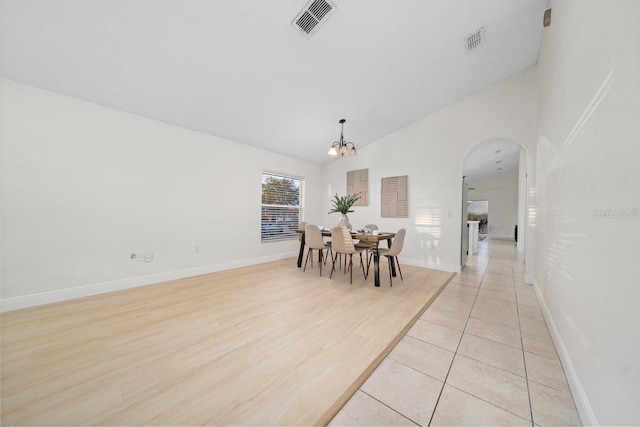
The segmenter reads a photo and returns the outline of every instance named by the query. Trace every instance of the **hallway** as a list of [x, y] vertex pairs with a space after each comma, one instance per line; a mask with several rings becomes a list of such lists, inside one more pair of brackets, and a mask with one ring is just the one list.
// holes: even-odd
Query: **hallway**
[[329, 425], [524, 425], [581, 425], [580, 421], [560, 362], [532, 287], [523, 283], [524, 266], [513, 242], [487, 239], [479, 243], [479, 254], [470, 258], [463, 272], [456, 275], [429, 308], [335, 417]]

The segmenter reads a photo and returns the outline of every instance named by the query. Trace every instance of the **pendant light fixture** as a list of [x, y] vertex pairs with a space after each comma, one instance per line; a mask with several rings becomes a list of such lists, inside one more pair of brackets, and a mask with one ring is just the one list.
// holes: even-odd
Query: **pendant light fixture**
[[339, 122], [341, 125], [341, 133], [339, 141], [336, 141], [331, 144], [328, 154], [333, 157], [344, 156], [346, 155], [351, 156], [356, 155], [357, 153], [355, 146], [352, 142], [345, 142], [343, 134], [345, 119], [341, 119]]

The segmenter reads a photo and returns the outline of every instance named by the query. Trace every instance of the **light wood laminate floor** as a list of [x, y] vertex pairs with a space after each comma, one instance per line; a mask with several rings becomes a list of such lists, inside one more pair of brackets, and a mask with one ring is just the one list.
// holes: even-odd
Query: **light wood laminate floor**
[[307, 425], [328, 422], [433, 300], [452, 275], [446, 272], [403, 266], [404, 282], [398, 277], [390, 288], [384, 262], [381, 266], [382, 287], [374, 288], [371, 275], [366, 282], [356, 269], [352, 286], [341, 271], [330, 280], [327, 268], [319, 278], [317, 266], [303, 273], [291, 258], [286, 260], [6, 313], [1, 316], [1, 383], [2, 425]]

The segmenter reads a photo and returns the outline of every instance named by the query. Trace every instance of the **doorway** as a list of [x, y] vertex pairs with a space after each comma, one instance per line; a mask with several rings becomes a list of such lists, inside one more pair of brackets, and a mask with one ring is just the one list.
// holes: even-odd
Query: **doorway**
[[[491, 138], [476, 144], [465, 156], [463, 163], [462, 211], [461, 268], [465, 267], [469, 238], [467, 221], [478, 221], [478, 232], [477, 241], [492, 239], [509, 240], [522, 252], [526, 249], [523, 240], [526, 227], [527, 185], [526, 152], [517, 142], [503, 138]], [[518, 237], [514, 239], [514, 229]]]
[[478, 240], [481, 241], [487, 238], [488, 234], [489, 205], [489, 200], [468, 200], [467, 203], [467, 221], [479, 221], [478, 234], [479, 232]]

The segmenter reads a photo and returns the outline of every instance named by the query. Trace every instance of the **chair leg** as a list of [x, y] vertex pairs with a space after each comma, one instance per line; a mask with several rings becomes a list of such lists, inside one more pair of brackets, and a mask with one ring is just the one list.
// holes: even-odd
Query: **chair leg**
[[324, 258], [324, 263], [326, 266], [327, 259], [330, 258], [332, 259], [333, 255], [333, 252], [331, 247], [328, 247], [327, 255], [329, 255]]
[[337, 259], [338, 253], [336, 252], [333, 259], [332, 260], [332, 269], [330, 275], [330, 280], [332, 277], [332, 275], [335, 270], [335, 264]]
[[322, 276], [322, 268], [323, 262], [322, 264], [323, 253], [323, 249], [319, 249], [318, 251], [319, 255], [318, 261], [320, 273], [320, 276]]
[[391, 261], [389, 256], [386, 256], [386, 257], [388, 261], [388, 268], [390, 281], [390, 285], [392, 288], [392, 280], [391, 265]]
[[368, 275], [368, 270], [366, 273], [365, 270], [364, 265], [362, 257], [362, 251], [360, 254], [360, 264], [362, 268], [363, 273], [365, 280], [367, 279]]
[[[369, 250], [367, 249], [364, 251], [365, 255], [365, 259], [368, 259], [369, 257]], [[364, 269], [364, 265], [362, 259], [362, 251], [360, 254], [361, 263], [363, 266]], [[365, 280], [367, 276], [367, 275], [364, 271], [363, 273], [365, 276]]]
[[401, 277], [401, 280], [403, 280], [403, 278], [399, 262], [397, 256], [395, 258], [397, 267]]
[[[350, 284], [352, 284], [353, 269], [353, 265], [352, 258], [353, 254], [350, 254], [349, 257], [349, 264], [350, 280]], [[346, 258], [345, 260], [345, 266], [346, 264]]]
[[374, 256], [374, 251], [372, 250], [370, 254], [368, 256], [367, 264], [366, 277], [364, 278], [368, 277], [370, 266], [372, 260]]
[[[309, 259], [310, 254], [312, 254], [312, 249], [308, 249], [307, 255], [306, 257], [304, 266], [303, 271], [304, 273], [306, 270], [306, 266]], [[313, 263], [313, 261], [311, 262]], [[312, 265], [313, 268], [313, 264]]]

